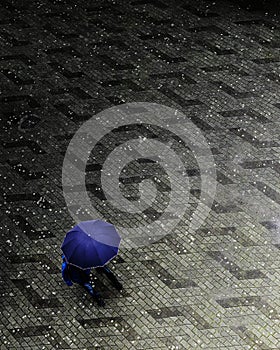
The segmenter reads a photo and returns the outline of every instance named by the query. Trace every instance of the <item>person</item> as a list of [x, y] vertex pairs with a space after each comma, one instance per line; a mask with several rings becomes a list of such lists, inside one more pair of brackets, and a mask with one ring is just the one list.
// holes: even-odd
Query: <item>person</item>
[[[105, 303], [101, 296], [101, 294], [94, 289], [90, 282], [90, 274], [91, 268], [86, 269], [84, 270], [71, 264], [67, 263], [64, 255], [62, 253], [62, 277], [65, 283], [69, 286], [71, 286], [76, 283], [84, 287], [84, 288], [96, 301], [99, 306], [105, 306]], [[122, 290], [122, 284], [118, 280], [111, 270], [106, 266], [102, 267], [96, 267], [97, 273], [105, 273], [105, 274], [116, 288], [118, 290]]]

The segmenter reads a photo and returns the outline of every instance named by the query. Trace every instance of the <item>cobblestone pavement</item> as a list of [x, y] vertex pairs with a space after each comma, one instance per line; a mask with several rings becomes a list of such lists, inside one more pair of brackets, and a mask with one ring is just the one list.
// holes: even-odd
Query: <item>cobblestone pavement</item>
[[[280, 55], [280, 17], [238, 8], [237, 4], [215, 1], [122, 0], [112, 1], [68, 1], [48, 0], [42, 1], [2, 0], [0, 5], [1, 149], [1, 301], [0, 344], [2, 349], [254, 349], [280, 349], [279, 249], [280, 245], [279, 217], [280, 193], [279, 172]], [[137, 101], [155, 102], [178, 109], [199, 128], [211, 147], [217, 170], [217, 193], [209, 215], [200, 228], [193, 234], [187, 233], [191, 212], [200, 198], [200, 171], [195, 162], [185, 157], [186, 170], [191, 186], [189, 200], [192, 205], [174, 231], [155, 243], [139, 248], [122, 248], [118, 257], [110, 263], [125, 287], [121, 293], [115, 291], [102, 276], [94, 279], [96, 286], [104, 295], [106, 308], [98, 308], [79, 286], [68, 287], [61, 279], [60, 244], [65, 234], [74, 224], [64, 201], [61, 178], [62, 164], [69, 141], [80, 126], [93, 115], [115, 105]], [[182, 156], [185, 150], [177, 138], [154, 129], [152, 125], [145, 127], [112, 130], [96, 147], [96, 161], [91, 160], [87, 169], [87, 188], [96, 207], [100, 209], [107, 199], [100, 185], [100, 175], [103, 161], [102, 151], [111, 151], [124, 140], [142, 135], [173, 142], [173, 149]], [[157, 190], [168, 195], [169, 191], [165, 172], [154, 162], [136, 160], [127, 166], [127, 174], [120, 179], [124, 196], [133, 201], [139, 196], [139, 182], [156, 174], [162, 181]], [[128, 225], [146, 224], [145, 220], [132, 216], [122, 218]], [[159, 214], [156, 207], [150, 207], [146, 214], [151, 220]], [[103, 218], [113, 221], [114, 207]], [[172, 120], [180, 125], [184, 120]]]

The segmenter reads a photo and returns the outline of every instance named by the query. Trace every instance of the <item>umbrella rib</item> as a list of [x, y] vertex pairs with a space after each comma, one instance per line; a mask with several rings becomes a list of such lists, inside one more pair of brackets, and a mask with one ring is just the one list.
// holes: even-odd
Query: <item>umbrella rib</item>
[[103, 266], [111, 261], [114, 257], [118, 255], [119, 247], [115, 247], [117, 248], [117, 253], [110, 258], [106, 263], [101, 266]]
[[[66, 234], [62, 243], [61, 246], [62, 247], [66, 239], [67, 239], [67, 241], [66, 245], [72, 241], [73, 240], [77, 238], [76, 235], [79, 234], [79, 231], [75, 230], [75, 231], [72, 230], [70, 231]], [[76, 232], [71, 238], [67, 238], [70, 236], [68, 235], [74, 232]]]
[[[102, 262], [102, 258], [100, 258], [98, 251], [98, 249], [96, 249], [96, 251], [100, 261]], [[100, 266], [104, 266], [108, 261], [110, 261], [113, 257], [110, 259], [105, 263]], [[100, 244], [103, 244], [109, 247], [114, 247], [103, 243]]]
[[94, 247], [96, 251], [97, 257], [98, 255], [99, 261], [103, 262], [102, 261], [101, 258], [99, 254], [98, 250], [95, 245], [96, 240], [94, 240], [93, 243]]
[[66, 246], [71, 242], [76, 239], [76, 237], [72, 237], [72, 238], [67, 240], [66, 244], [63, 242], [61, 246], [64, 244], [64, 246]]
[[[95, 225], [90, 226], [88, 224], [83, 227], [83, 225], [78, 226], [76, 230], [77, 235], [87, 235], [92, 239], [88, 240], [85, 236], [78, 239], [75, 245], [76, 234], [69, 236], [68, 242], [62, 244], [60, 249], [64, 248], [67, 253], [67, 251], [71, 252], [68, 258], [64, 252], [63, 252], [65, 256], [69, 263], [83, 269], [94, 267], [103, 266], [111, 260], [118, 254], [121, 237], [116, 229], [112, 224], [107, 225], [103, 225], [103, 230], [100, 226], [98, 229], [98, 224], [96, 221]], [[92, 266], [86, 267], [78, 266], [86, 264], [90, 264]], [[70, 262], [70, 259], [77, 263], [78, 265]], [[64, 239], [67, 241], [67, 234]], [[73, 229], [69, 231], [74, 233]], [[108, 244], [104, 242], [111, 242]], [[108, 259], [109, 255], [111, 257]], [[102, 223], [102, 220], [99, 222]], [[96, 230], [93, 229], [96, 227]], [[108, 229], [108, 232], [105, 230]]]
[[80, 243], [78, 244], [77, 245], [72, 252], [68, 259], [70, 263], [70, 259], [73, 254], [77, 249], [80, 245]]

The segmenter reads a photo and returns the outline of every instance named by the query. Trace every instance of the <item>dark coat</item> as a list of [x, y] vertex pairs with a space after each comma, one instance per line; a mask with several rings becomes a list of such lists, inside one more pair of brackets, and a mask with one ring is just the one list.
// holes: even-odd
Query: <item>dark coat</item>
[[69, 286], [70, 286], [74, 283], [83, 284], [89, 282], [90, 278], [90, 274], [91, 268], [83, 270], [82, 269], [75, 266], [67, 263], [64, 255], [62, 255], [62, 257], [63, 261], [61, 270], [62, 274], [62, 277], [65, 283]]

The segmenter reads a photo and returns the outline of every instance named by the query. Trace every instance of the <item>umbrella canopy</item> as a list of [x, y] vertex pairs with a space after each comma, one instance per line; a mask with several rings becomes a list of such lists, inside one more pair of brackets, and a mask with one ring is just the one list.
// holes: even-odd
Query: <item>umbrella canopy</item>
[[67, 233], [61, 246], [61, 250], [62, 250], [68, 263], [83, 269], [94, 267], [103, 266], [110, 260], [117, 255], [121, 239], [121, 238], [115, 227], [111, 224], [99, 219], [95, 220], [90, 220], [81, 222], [75, 226]]

